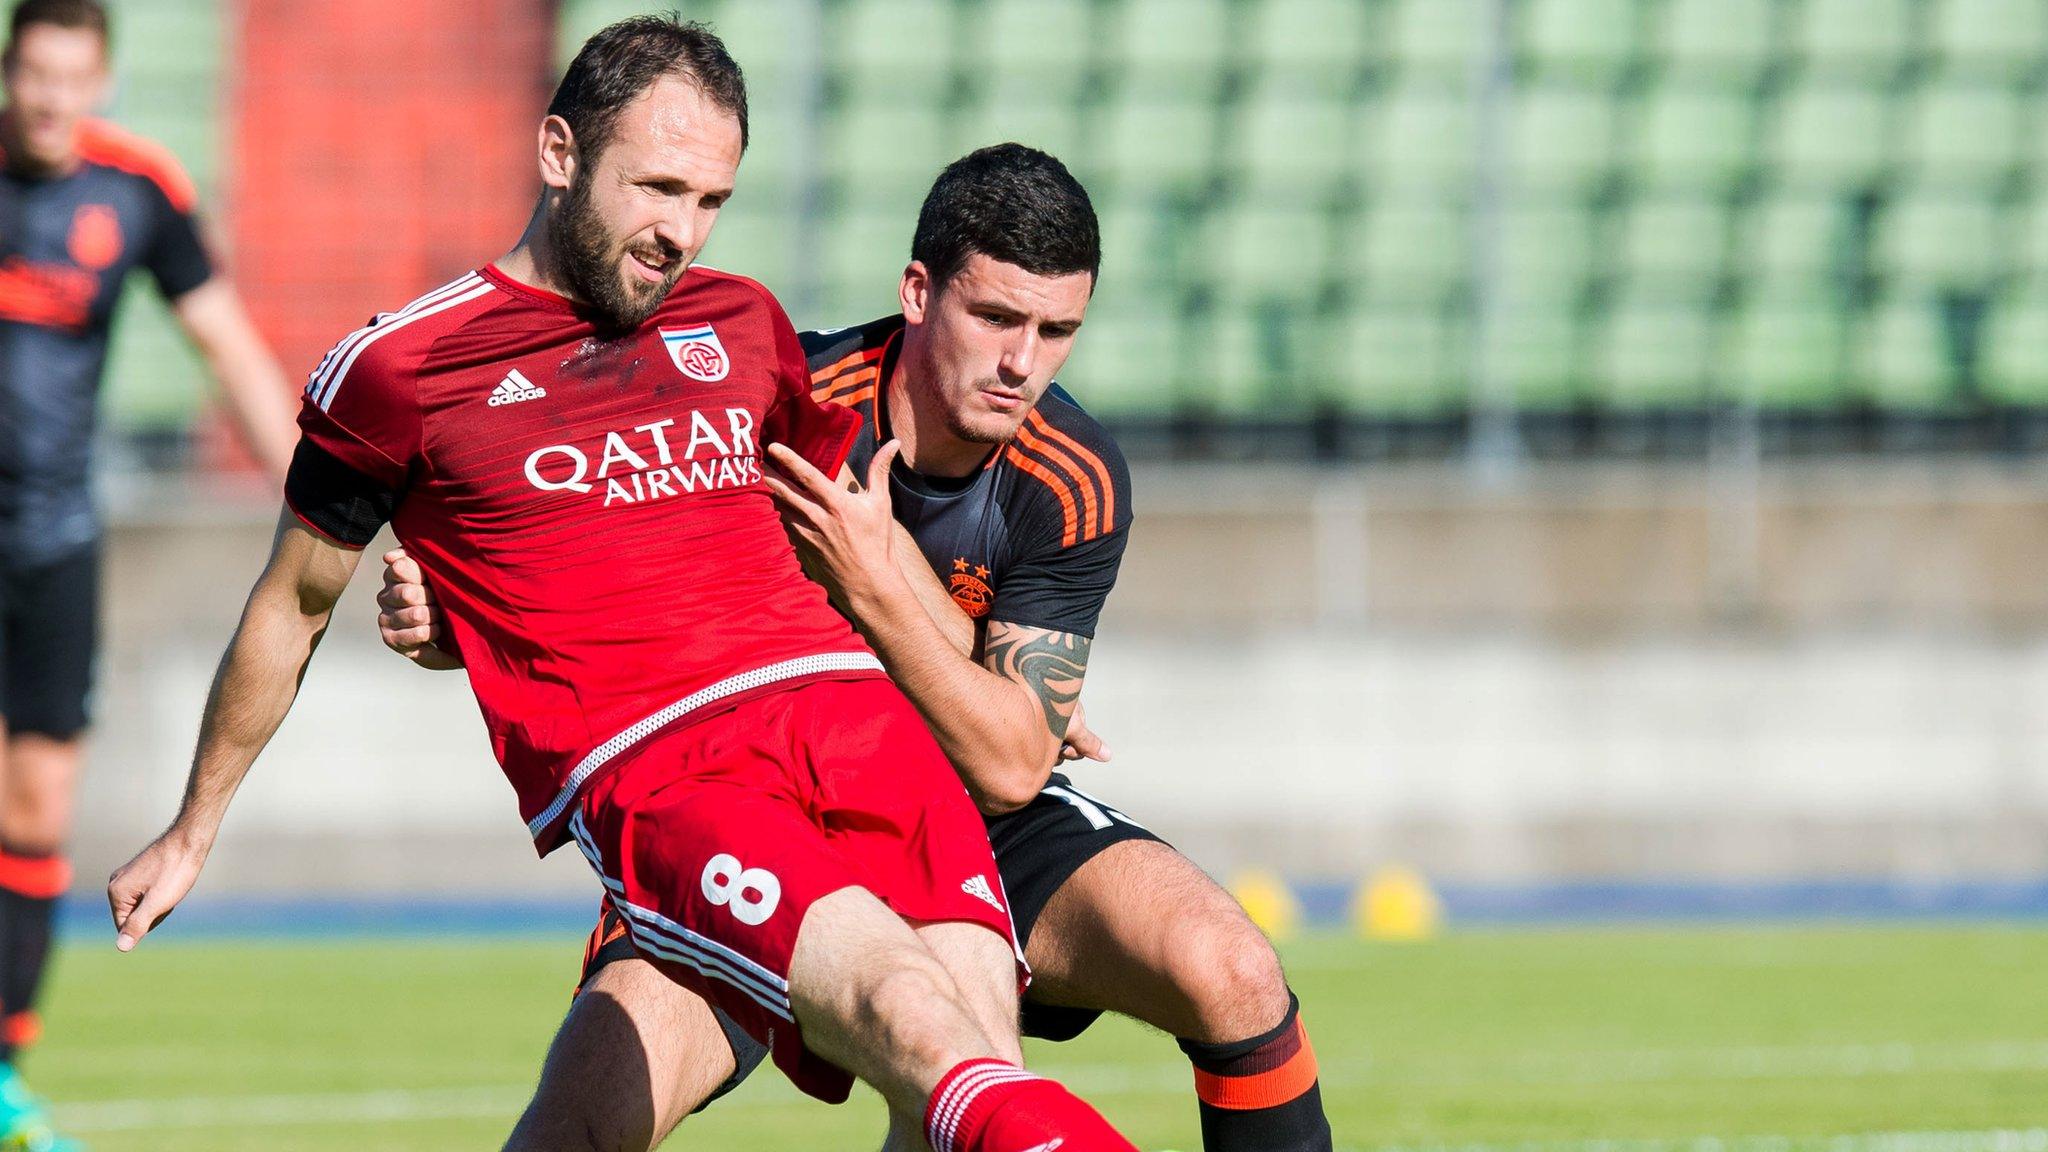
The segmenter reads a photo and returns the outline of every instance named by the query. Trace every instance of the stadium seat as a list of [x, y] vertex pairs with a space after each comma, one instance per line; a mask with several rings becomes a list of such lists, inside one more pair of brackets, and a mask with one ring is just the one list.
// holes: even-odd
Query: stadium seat
[[1382, 200], [1365, 208], [1360, 227], [1361, 242], [1344, 245], [1340, 252], [1349, 258], [1351, 271], [1377, 298], [1416, 305], [1435, 301], [1453, 285], [1465, 279], [1471, 263], [1469, 213], [1435, 199]]
[[[803, 0], [722, 0], [714, 5], [691, 6], [687, 16], [710, 22], [746, 73], [750, 100], [785, 81], [800, 64], [800, 45], [790, 30], [803, 20], [814, 19], [815, 8]], [[648, 6], [635, 0], [606, 0], [602, 3], [580, 0], [576, 16], [577, 36], [560, 38], [561, 47], [572, 54], [581, 38], [618, 19], [647, 13]], [[566, 68], [567, 56], [560, 63]]]
[[2021, 290], [2008, 293], [1998, 300], [1986, 324], [1982, 366], [1985, 394], [2004, 402], [2037, 406], [2048, 405], [2048, 284], [2036, 280]]
[[2025, 125], [2017, 94], [2008, 86], [1979, 83], [1931, 84], [1920, 91], [1911, 106], [1905, 141], [1906, 157], [1917, 183], [1967, 187], [1989, 184], [2006, 175], [2018, 161], [2018, 146]]
[[1623, 303], [1605, 317], [1595, 341], [1593, 374], [1600, 384], [1600, 401], [1615, 408], [1700, 406], [1707, 398], [1703, 389], [1712, 365], [1712, 322], [1707, 308], [1631, 300]]
[[1512, 396], [1517, 405], [1533, 410], [1557, 410], [1572, 406], [1579, 398], [1585, 375], [1579, 353], [1580, 323], [1573, 310], [1548, 300], [1534, 305], [1510, 307], [1502, 312], [1494, 330], [1483, 340], [1478, 351], [1479, 361], [1471, 385], [1476, 394], [1486, 379]]
[[1107, 124], [1097, 126], [1098, 154], [1095, 167], [1113, 175], [1119, 189], [1142, 192], [1189, 188], [1206, 182], [1212, 174], [1216, 135], [1216, 109], [1208, 100], [1137, 91], [1117, 99], [1107, 110]]
[[1119, 302], [1092, 303], [1072, 356], [1059, 378], [1091, 412], [1099, 415], [1166, 415], [1175, 409], [1177, 361], [1180, 339], [1178, 321], [1169, 308], [1151, 296], [1127, 295]]
[[1832, 75], [1880, 78], [1897, 69], [1913, 39], [1913, 0], [1807, 0], [1798, 12], [1797, 41], [1810, 69]]
[[1114, 29], [1110, 42], [1116, 46], [1121, 63], [1148, 82], [1163, 86], [1176, 83], [1202, 85], [1212, 79], [1238, 42], [1226, 0], [1121, 0], [1112, 23]]
[[1366, 174], [1376, 183], [1388, 187], [1468, 190], [1475, 158], [1475, 112], [1467, 87], [1461, 83], [1404, 82], [1379, 96], [1360, 120], [1360, 130], [1365, 137]]
[[1756, 295], [1736, 312], [1731, 330], [1730, 351], [1723, 374], [1728, 393], [1770, 409], [1815, 409], [1841, 404], [1850, 394], [1841, 360], [1844, 334], [1842, 313], [1821, 285], [1782, 285], [1787, 291]]
[[2048, 10], [2036, 0], [1939, 0], [1934, 6], [1931, 31], [1934, 44], [1950, 66], [1962, 72], [2003, 77], [2017, 76], [2036, 68], [2048, 46]]
[[[953, 41], [953, 16], [956, 6], [948, 0], [841, 0], [825, 9], [840, 13], [836, 27], [828, 24], [830, 57], [851, 70], [891, 73], [906, 70], [920, 72], [950, 66]], [[786, 25], [783, 36], [791, 35]]]
[[1867, 398], [1882, 407], [1905, 410], [1931, 410], [1945, 407], [1955, 401], [1956, 366], [1946, 344], [1936, 301], [1928, 293], [1909, 291], [1884, 299], [1867, 317], [1860, 339], [1853, 344], [1857, 359], [1857, 372]]
[[1668, 0], [1657, 38], [1659, 53], [1678, 78], [1686, 80], [1717, 80], [1732, 86], [1747, 82], [1757, 75], [1773, 54], [1776, 39], [1774, 26], [1775, 0]]
[[1125, 299], [1127, 293], [1149, 297], [1167, 291], [1188, 275], [1183, 254], [1194, 241], [1194, 231], [1175, 217], [1171, 208], [1150, 199], [1120, 197], [1096, 201], [1103, 253], [1100, 292], [1116, 299]]
[[1666, 299], [1702, 299], [1724, 269], [1730, 216], [1720, 202], [1690, 197], [1663, 197], [1633, 201], [1622, 211], [1620, 224], [1622, 264], [1632, 285]]
[[1277, 207], [1255, 200], [1229, 204], [1214, 213], [1203, 229], [1202, 251], [1222, 254], [1225, 277], [1218, 289], [1224, 299], [1286, 299], [1306, 302], [1314, 298], [1325, 283], [1331, 261], [1334, 233], [1328, 212], [1313, 209]]
[[1217, 415], [1261, 419], [1285, 419], [1301, 416], [1334, 367], [1323, 344], [1328, 328], [1309, 310], [1269, 306], [1250, 310], [1227, 308], [1196, 324], [1201, 330], [1187, 336], [1189, 349], [1204, 350], [1198, 367], [1191, 367], [1182, 391], [1197, 407]]
[[1878, 267], [1902, 283], [1913, 285], [1980, 286], [1999, 271], [2006, 255], [1999, 212], [1990, 200], [1935, 190], [1917, 190], [1906, 193], [1889, 203], [1878, 217], [1874, 251]]
[[[798, 287], [798, 277], [809, 269], [800, 266], [796, 249], [797, 232], [790, 223], [792, 204], [750, 197], [738, 198], [720, 214], [711, 238], [701, 254], [706, 264], [759, 280], [777, 294], [792, 292]], [[885, 266], [873, 270], [884, 279], [893, 271]], [[899, 228], [907, 251], [909, 230], [906, 226]]]
[[1830, 82], [1798, 87], [1787, 93], [1768, 117], [1767, 159], [1776, 166], [1775, 176], [1785, 187], [1822, 188], [1867, 184], [1882, 174], [1889, 156], [1890, 133], [1885, 99], [1876, 89]]
[[822, 248], [820, 263], [827, 326], [857, 323], [886, 314], [897, 306], [897, 288], [903, 267], [908, 263], [914, 220], [899, 209], [878, 207], [838, 212], [826, 218], [821, 234]]
[[1751, 206], [1740, 221], [1736, 263], [1761, 286], [1788, 279], [1834, 281], [1850, 266], [1852, 236], [1847, 205], [1840, 197], [1797, 193], [1778, 196]]
[[1517, 28], [1522, 32], [1522, 49], [1541, 75], [1575, 76], [1587, 80], [1609, 79], [1629, 64], [1638, 47], [1637, 18], [1642, 6], [1632, 0], [1530, 0], [1521, 10]]
[[1636, 157], [1630, 175], [1653, 188], [1668, 190], [1713, 191], [1727, 188], [1746, 175], [1755, 155], [1756, 102], [1726, 90], [1694, 85], [1661, 85], [1650, 94], [1639, 114], [1635, 136]]
[[1462, 372], [1462, 341], [1438, 309], [1420, 308], [1408, 301], [1361, 304], [1338, 318], [1338, 400], [1350, 414], [1370, 416], [1412, 416], [1452, 410], [1461, 405], [1457, 380]]
[[1509, 155], [1516, 188], [1543, 190], [1585, 188], [1608, 175], [1615, 128], [1616, 105], [1605, 93], [1589, 89], [1545, 86], [1520, 89], [1513, 97], [1509, 130]]
[[1423, 73], [1460, 82], [1466, 78], [1476, 57], [1492, 41], [1493, 0], [1388, 0], [1387, 25], [1397, 64], [1405, 73]]
[[1592, 272], [1596, 255], [1604, 256], [1606, 249], [1596, 241], [1596, 219], [1585, 206], [1570, 201], [1532, 202], [1511, 204], [1500, 216], [1498, 277], [1505, 299], [1518, 305], [1533, 304], [1563, 307], [1575, 302]]
[[1283, 198], [1298, 201], [1313, 201], [1327, 196], [1357, 166], [1349, 162], [1357, 134], [1352, 129], [1356, 102], [1331, 91], [1271, 79], [1257, 87], [1240, 106], [1232, 124], [1234, 166], [1247, 193], [1259, 199]]
[[957, 156], [948, 131], [948, 120], [931, 89], [899, 88], [880, 82], [852, 90], [845, 100], [827, 109], [821, 141], [825, 175], [838, 179], [850, 194], [886, 200], [908, 208], [917, 203], [940, 169]]
[[1377, 47], [1366, 35], [1366, 6], [1354, 0], [1263, 0], [1253, 6], [1251, 40], [1255, 59], [1264, 71], [1279, 71], [1320, 81], [1339, 79], [1351, 71]]
[[1079, 164], [1082, 156], [1080, 141], [1081, 112], [1078, 73], [1068, 77], [1073, 82], [1063, 86], [1046, 77], [1031, 77], [1005, 72], [986, 77], [975, 104], [961, 118], [956, 151], [962, 154], [975, 148], [1006, 141], [1020, 142], [1047, 151], [1071, 166]]
[[970, 81], [981, 82], [988, 76], [1034, 79], [1062, 88], [1073, 83], [1087, 64], [1089, 53], [1078, 48], [1098, 42], [1089, 0], [987, 0], [971, 20], [965, 59]]

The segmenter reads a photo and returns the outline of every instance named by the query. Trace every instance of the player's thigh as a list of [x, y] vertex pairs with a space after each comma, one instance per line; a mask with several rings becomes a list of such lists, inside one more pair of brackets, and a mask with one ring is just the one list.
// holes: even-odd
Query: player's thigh
[[16, 852], [41, 854], [59, 852], [67, 840], [75, 819], [76, 796], [83, 763], [82, 740], [61, 740], [33, 733], [17, 733], [8, 738], [5, 773], [0, 773], [0, 848]]
[[640, 960], [608, 963], [576, 997], [549, 1050], [537, 1090], [506, 1148], [515, 1150], [542, 1149], [644, 1150], [652, 1147], [732, 1075], [735, 1060], [729, 1042], [707, 1003]]
[[1271, 946], [1230, 895], [1172, 847], [1154, 840], [1130, 840], [1107, 847], [1074, 872], [1045, 905], [1031, 933], [1027, 954], [1034, 972], [1032, 998], [1051, 1004], [1108, 1010], [1129, 1015], [1178, 1036], [1205, 1039], [1236, 1033], [1249, 1036], [1278, 1022], [1285, 1012], [1285, 984]]
[[918, 937], [952, 977], [964, 1005], [990, 1041], [997, 1046], [999, 1058], [1022, 1063], [1019, 1029], [1019, 987], [1013, 942], [979, 924], [955, 922], [919, 923], [915, 929]]

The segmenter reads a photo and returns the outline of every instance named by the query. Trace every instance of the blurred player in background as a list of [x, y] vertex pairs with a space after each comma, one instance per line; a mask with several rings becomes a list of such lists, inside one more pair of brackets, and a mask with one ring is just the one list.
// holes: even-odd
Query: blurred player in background
[[[900, 580], [888, 547], [893, 526], [796, 456], [770, 449], [789, 476], [778, 492], [809, 559], [928, 721], [981, 807], [1034, 980], [1023, 1004], [1023, 1034], [1059, 1041], [1077, 1037], [1108, 1009], [1174, 1034], [1192, 1062], [1208, 1152], [1327, 1152], [1333, 1139], [1322, 1109], [1315, 1062], [1274, 950], [1227, 892], [1148, 830], [1051, 770], [1060, 759], [1107, 753], [1074, 719], [1098, 619], [1117, 574], [1132, 516], [1128, 470], [1113, 438], [1052, 381], [1075, 344], [1101, 259], [1096, 217], [1085, 191], [1056, 158], [1018, 144], [984, 148], [948, 166], [924, 201], [900, 291], [902, 312], [867, 324], [802, 335], [815, 399], [852, 408], [862, 421], [849, 463], [864, 476], [892, 440], [903, 448], [889, 472], [888, 506], [945, 594], [920, 596]], [[626, 922], [608, 903], [586, 959], [582, 991], [557, 1039], [513, 1147], [551, 1148], [572, 1134], [598, 1134], [598, 1148], [647, 1149], [703, 1103], [732, 1088], [761, 1061], [761, 1047], [641, 959]], [[395, 651], [440, 667], [432, 595], [408, 557], [389, 554], [380, 629]], [[651, 1082], [653, 1110], [639, 1094]]]
[[975, 808], [915, 710], [801, 567], [761, 476], [761, 447], [779, 443], [836, 477], [859, 430], [855, 415], [813, 401], [799, 338], [771, 294], [751, 280], [690, 266], [732, 190], [747, 137], [744, 79], [721, 42], [703, 26], [644, 16], [603, 29], [578, 51], [536, 135], [542, 194], [525, 232], [507, 256], [374, 321], [336, 346], [309, 381], [276, 540], [210, 693], [187, 795], [172, 826], [109, 881], [120, 948], [133, 948], [196, 882], [236, 787], [282, 720], [361, 549], [388, 522], [436, 583], [449, 628], [538, 851], [575, 841], [659, 971], [723, 1007], [806, 1093], [837, 1103], [858, 1075], [882, 1092], [903, 1144], [925, 1133], [938, 1152], [1126, 1152], [1133, 1147], [1076, 1096], [1020, 1068], [1015, 1016], [1022, 961]]
[[108, 16], [97, 0], [23, 0], [13, 6], [4, 57], [5, 105], [0, 121], [0, 417], [0, 710], [8, 732], [0, 774], [0, 1084], [0, 1145], [47, 1146], [47, 1123], [14, 1070], [15, 1055], [38, 1034], [35, 1003], [49, 947], [53, 903], [70, 879], [65, 859], [96, 647], [101, 528], [89, 486], [97, 399], [117, 304], [130, 271], [145, 269], [220, 382], [230, 412], [262, 466], [281, 478], [296, 435], [291, 419], [291, 387], [201, 241], [192, 183], [168, 151], [95, 118], [110, 84]]

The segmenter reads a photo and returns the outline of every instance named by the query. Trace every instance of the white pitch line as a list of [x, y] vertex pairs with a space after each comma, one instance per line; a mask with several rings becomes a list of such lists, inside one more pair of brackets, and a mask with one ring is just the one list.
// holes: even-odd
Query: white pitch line
[[2048, 1152], [2048, 1128], [1900, 1131], [1808, 1136], [1765, 1134], [1733, 1136], [1704, 1135], [1680, 1138], [1630, 1138], [1429, 1144], [1341, 1145], [1338, 1152]]

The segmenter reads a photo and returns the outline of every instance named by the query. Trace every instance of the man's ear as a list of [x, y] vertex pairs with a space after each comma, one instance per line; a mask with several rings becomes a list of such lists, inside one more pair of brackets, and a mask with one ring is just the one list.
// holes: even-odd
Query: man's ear
[[540, 175], [545, 188], [566, 191], [573, 183], [580, 160], [572, 130], [562, 117], [549, 114], [540, 125], [538, 141]]
[[906, 322], [913, 325], [923, 323], [929, 313], [935, 288], [928, 269], [921, 261], [912, 260], [905, 268], [899, 287], [900, 302]]

